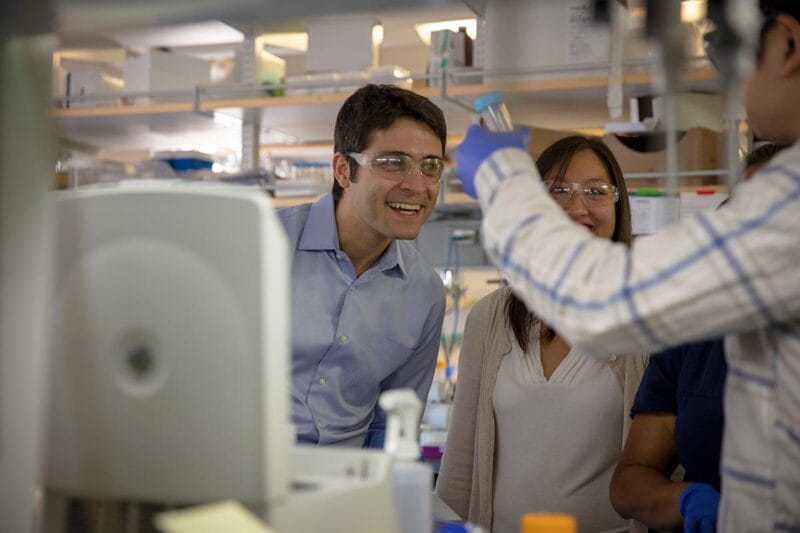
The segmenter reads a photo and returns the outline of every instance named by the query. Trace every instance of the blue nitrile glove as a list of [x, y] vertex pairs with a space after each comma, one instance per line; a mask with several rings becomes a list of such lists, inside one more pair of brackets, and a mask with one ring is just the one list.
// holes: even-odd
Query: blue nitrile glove
[[679, 501], [679, 510], [684, 519], [684, 533], [715, 533], [720, 495], [718, 491], [708, 484], [702, 483], [694, 483], [682, 491]]
[[519, 127], [510, 132], [492, 132], [475, 124], [468, 127], [464, 141], [455, 149], [456, 165], [456, 173], [461, 180], [464, 192], [473, 198], [477, 198], [477, 193], [474, 182], [477, 169], [494, 151], [504, 148], [513, 147], [520, 148], [527, 151], [528, 142], [530, 137], [530, 132], [529, 128]]

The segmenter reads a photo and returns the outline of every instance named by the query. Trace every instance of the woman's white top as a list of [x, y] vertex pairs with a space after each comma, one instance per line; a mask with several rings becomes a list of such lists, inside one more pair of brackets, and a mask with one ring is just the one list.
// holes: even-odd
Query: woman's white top
[[623, 397], [619, 383], [612, 370], [603, 360], [590, 357], [572, 349], [555, 370], [549, 380], [544, 377], [538, 336], [533, 336], [529, 353], [525, 355], [511, 334], [513, 349], [502, 359], [493, 394], [493, 404], [496, 422], [496, 462], [492, 533], [518, 533], [521, 515], [530, 512], [561, 512], [571, 514], [577, 518], [579, 532], [627, 531], [628, 523], [616, 514], [609, 501], [609, 486], [611, 477], [622, 448], [623, 421], [621, 417]]

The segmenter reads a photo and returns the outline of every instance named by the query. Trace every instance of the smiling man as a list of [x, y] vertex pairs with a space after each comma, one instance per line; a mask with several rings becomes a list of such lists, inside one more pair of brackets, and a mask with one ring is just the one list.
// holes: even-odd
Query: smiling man
[[436, 204], [443, 167], [446, 130], [443, 112], [423, 96], [391, 85], [365, 85], [348, 98], [338, 113], [334, 132], [333, 191], [315, 202], [279, 211], [294, 252], [292, 272], [292, 418], [297, 430], [297, 442], [359, 446], [382, 446], [385, 417], [376, 403], [383, 390], [412, 387], [424, 403], [431, 384], [437, 356], [445, 306], [443, 283], [408, 240], [414, 240]]

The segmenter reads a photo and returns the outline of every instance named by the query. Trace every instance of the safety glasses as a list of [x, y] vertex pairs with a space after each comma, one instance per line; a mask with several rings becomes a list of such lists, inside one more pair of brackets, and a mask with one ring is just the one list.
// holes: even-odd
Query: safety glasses
[[429, 184], [435, 184], [440, 181], [444, 168], [444, 162], [441, 158], [434, 156], [429, 156], [416, 160], [407, 154], [399, 152], [376, 154], [371, 154], [352, 152], [347, 152], [349, 156], [355, 160], [359, 165], [387, 178], [402, 181], [408, 175], [417, 170]]

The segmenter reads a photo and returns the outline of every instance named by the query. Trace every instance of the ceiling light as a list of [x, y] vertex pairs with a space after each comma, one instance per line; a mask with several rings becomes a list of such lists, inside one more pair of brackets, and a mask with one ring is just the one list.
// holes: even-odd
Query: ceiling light
[[477, 23], [476, 19], [462, 19], [458, 20], [454, 20], [435, 22], [415, 24], [414, 27], [419, 37], [425, 44], [429, 46], [431, 41], [431, 32], [441, 30], [450, 30], [456, 32], [462, 27], [466, 28], [467, 35], [474, 40], [477, 32]]

